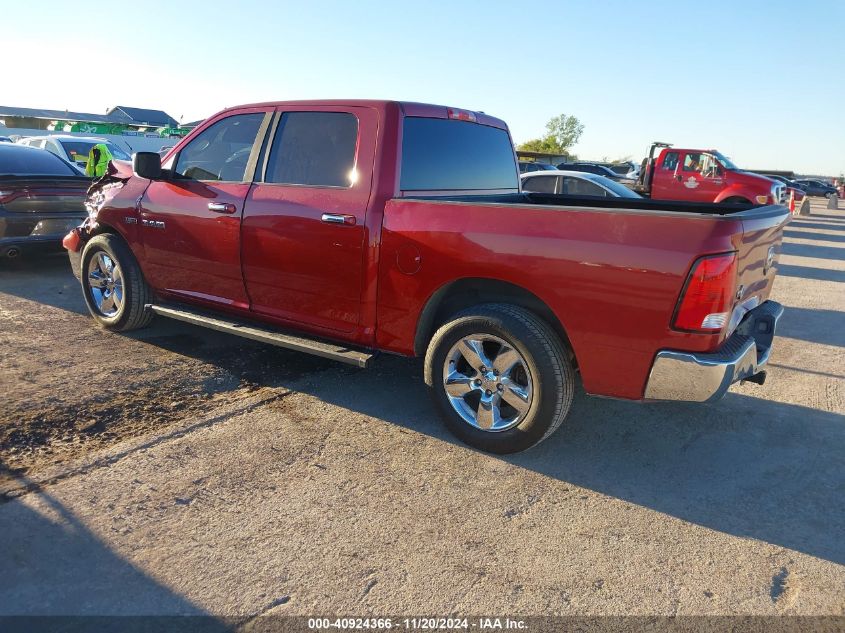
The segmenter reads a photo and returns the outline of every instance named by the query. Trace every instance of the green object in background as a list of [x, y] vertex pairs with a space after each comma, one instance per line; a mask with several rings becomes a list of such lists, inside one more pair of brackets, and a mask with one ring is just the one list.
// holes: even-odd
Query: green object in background
[[170, 138], [175, 136], [180, 138], [186, 136], [191, 130], [186, 129], [167, 127], [159, 129], [159, 136], [165, 138]]
[[107, 134], [110, 132], [111, 126], [107, 124], [77, 122], [72, 125], [70, 131], [72, 132], [88, 134]]
[[104, 176], [107, 171], [109, 162], [112, 160], [112, 156], [107, 146], [102, 143], [97, 143], [91, 148], [85, 168], [86, 176], [98, 178]]

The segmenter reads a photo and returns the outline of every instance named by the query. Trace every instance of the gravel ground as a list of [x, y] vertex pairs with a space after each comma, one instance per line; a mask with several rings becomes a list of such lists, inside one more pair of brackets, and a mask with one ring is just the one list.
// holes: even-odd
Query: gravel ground
[[0, 614], [206, 614], [244, 618], [268, 614], [395, 615], [500, 614], [541, 615], [845, 614], [845, 214], [815, 205], [814, 214], [789, 225], [774, 297], [786, 306], [766, 385], [737, 385], [721, 403], [643, 405], [590, 398], [579, 392], [568, 421], [551, 439], [530, 452], [505, 458], [481, 454], [455, 442], [442, 428], [423, 390], [419, 361], [383, 356], [366, 372], [160, 319], [149, 329], [129, 336], [100, 332], [87, 317], [77, 284], [62, 257], [0, 266], [0, 494]]

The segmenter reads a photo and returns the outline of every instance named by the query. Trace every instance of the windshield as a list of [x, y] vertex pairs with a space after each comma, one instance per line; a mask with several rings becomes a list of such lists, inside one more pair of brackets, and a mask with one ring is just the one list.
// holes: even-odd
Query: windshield
[[[71, 161], [81, 163], [87, 162], [89, 153], [91, 149], [97, 142], [91, 141], [60, 141]], [[105, 144], [115, 159], [128, 161], [132, 159], [126, 152], [114, 144], [106, 142]]]
[[718, 152], [713, 152], [713, 154], [722, 167], [728, 170], [739, 170], [739, 168], [726, 157], [717, 151]]

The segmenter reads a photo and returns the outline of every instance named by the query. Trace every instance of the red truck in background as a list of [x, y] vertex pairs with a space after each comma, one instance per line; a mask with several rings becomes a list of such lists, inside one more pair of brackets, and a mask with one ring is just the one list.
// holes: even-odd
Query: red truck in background
[[[657, 142], [652, 144], [648, 157], [643, 160], [638, 180], [633, 189], [644, 196], [656, 200], [671, 200], [719, 203], [737, 203], [761, 205], [774, 204], [787, 204], [787, 193], [784, 185], [767, 177], [741, 170], [717, 150], [689, 149], [674, 148], [671, 144]], [[656, 149], [661, 150], [655, 160], [654, 155]]]
[[725, 205], [521, 192], [517, 162], [507, 125], [489, 115], [439, 106], [387, 101], [313, 101], [258, 104], [227, 109], [205, 121], [162, 158], [142, 151], [98, 182], [88, 202], [89, 218], [63, 240], [92, 317], [105, 329], [125, 331], [146, 326], [156, 314], [365, 367], [379, 351], [424, 358], [424, 378], [449, 430], [471, 446], [498, 453], [521, 451], [550, 436], [570, 410], [577, 373], [589, 394], [634, 400], [716, 401], [737, 380], [763, 381], [781, 305], [768, 300], [788, 211], [782, 206]]

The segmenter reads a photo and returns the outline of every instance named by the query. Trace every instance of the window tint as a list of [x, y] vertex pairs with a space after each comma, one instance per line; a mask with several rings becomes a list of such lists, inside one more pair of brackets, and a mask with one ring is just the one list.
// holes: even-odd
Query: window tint
[[357, 117], [348, 113], [326, 112], [290, 112], [282, 115], [272, 145], [265, 174], [265, 182], [300, 185], [348, 187], [354, 184], [355, 155], [358, 131]]
[[670, 171], [674, 171], [677, 167], [679, 155], [678, 152], [667, 152], [665, 155], [662, 166], [662, 169]]
[[523, 190], [528, 191], [544, 193], [555, 193], [557, 176], [535, 176], [534, 177], [526, 178], [523, 182]]
[[402, 158], [400, 188], [407, 191], [442, 190], [475, 190], [518, 189], [518, 171], [510, 138], [505, 130], [470, 122], [456, 120], [410, 117], [405, 119], [403, 129]]
[[576, 178], [564, 178], [564, 193], [571, 195], [592, 196], [607, 196], [607, 192], [599, 186], [587, 180]]
[[7, 175], [51, 175], [62, 176], [79, 175], [72, 167], [56, 156], [49, 152], [30, 149], [9, 144], [0, 145], [0, 174]]
[[174, 172], [178, 176], [204, 181], [219, 181], [240, 182], [244, 181], [247, 163], [260, 125], [265, 113], [252, 113], [232, 116], [222, 119], [203, 131], [180, 151]]

